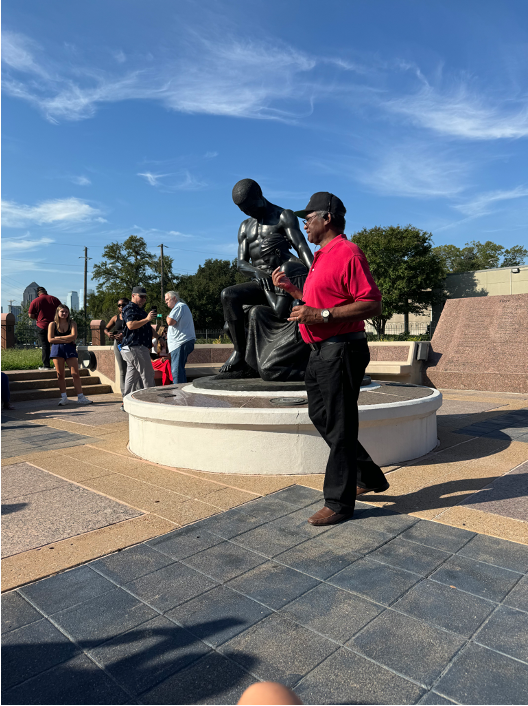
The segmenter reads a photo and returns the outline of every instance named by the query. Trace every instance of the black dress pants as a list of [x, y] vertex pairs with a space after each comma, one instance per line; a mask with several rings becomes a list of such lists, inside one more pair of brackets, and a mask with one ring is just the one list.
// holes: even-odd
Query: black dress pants
[[316, 351], [311, 352], [305, 378], [308, 396], [309, 416], [314, 425], [330, 448], [323, 489], [326, 506], [338, 513], [352, 513], [355, 505], [356, 487], [375, 488], [384, 486], [386, 482], [384, 474], [358, 440], [358, 397], [365, 370], [370, 360], [370, 355], [366, 338], [353, 341], [326, 344]]
[[47, 368], [51, 367], [50, 363], [50, 359], [51, 345], [48, 340], [48, 327], [44, 328], [38, 328], [37, 334], [41, 344], [42, 350], [42, 366]]

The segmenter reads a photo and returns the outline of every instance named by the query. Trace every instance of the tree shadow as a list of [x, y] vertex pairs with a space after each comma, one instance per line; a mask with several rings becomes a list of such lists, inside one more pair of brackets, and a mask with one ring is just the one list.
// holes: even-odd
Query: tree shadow
[[1, 509], [1, 515], [5, 515], [12, 514], [21, 510], [26, 507], [29, 503], [16, 503], [14, 504], [2, 504]]
[[[377, 503], [399, 503], [404, 502], [408, 512], [435, 509], [447, 509], [445, 497], [453, 495], [454, 505], [463, 505], [467, 499], [483, 489], [496, 480], [496, 476], [454, 480], [427, 486], [416, 491], [407, 493], [403, 495], [391, 495], [387, 492], [377, 496], [367, 495], [364, 500], [370, 504]], [[501, 492], [501, 500], [523, 497], [526, 497], [526, 484], [528, 480], [528, 474], [518, 474], [518, 482], [511, 484]], [[373, 508], [374, 513], [378, 514], [386, 509], [386, 514], [392, 514], [391, 507], [385, 508]], [[365, 510], [358, 516], [358, 520], [367, 516], [370, 510]], [[485, 499], [478, 502], [486, 502]]]
[[[254, 679], [245, 672], [255, 664], [256, 657], [242, 652], [219, 654], [197, 637], [196, 631], [206, 638], [221, 631], [246, 624], [241, 619], [230, 617], [194, 624], [184, 628], [175, 624], [160, 628], [160, 622], [170, 622], [161, 616], [105, 642], [98, 640], [83, 640], [77, 645], [65, 639], [30, 643], [24, 634], [17, 640], [18, 630], [5, 634], [2, 655], [4, 677], [2, 704], [46, 704], [126, 703], [155, 688], [155, 703], [184, 704], [207, 702], [227, 691], [239, 690], [241, 694]], [[233, 656], [238, 664], [244, 660], [244, 669], [233, 663]], [[45, 621], [39, 621], [26, 628], [33, 628]], [[105, 672], [118, 684], [118, 689]]]

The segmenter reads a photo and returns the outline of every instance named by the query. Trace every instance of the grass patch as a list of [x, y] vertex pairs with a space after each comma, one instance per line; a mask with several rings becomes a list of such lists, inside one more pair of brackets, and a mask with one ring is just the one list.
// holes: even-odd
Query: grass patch
[[36, 349], [6, 349], [2, 350], [1, 359], [1, 371], [14, 370], [28, 370], [37, 369], [42, 363], [42, 356], [41, 349]]

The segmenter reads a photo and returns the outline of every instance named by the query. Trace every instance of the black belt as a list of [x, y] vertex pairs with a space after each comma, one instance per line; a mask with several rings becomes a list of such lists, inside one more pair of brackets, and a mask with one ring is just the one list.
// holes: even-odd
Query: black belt
[[349, 333], [340, 334], [328, 338], [323, 341], [308, 344], [314, 352], [315, 351], [319, 350], [324, 346], [328, 344], [339, 343], [351, 341], [355, 340], [366, 339], [366, 332], [351, 332]]

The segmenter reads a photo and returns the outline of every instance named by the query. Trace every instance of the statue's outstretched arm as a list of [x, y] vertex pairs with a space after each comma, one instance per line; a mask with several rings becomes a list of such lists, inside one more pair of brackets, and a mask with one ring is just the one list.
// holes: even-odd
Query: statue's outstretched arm
[[299, 257], [309, 270], [313, 260], [313, 254], [303, 234], [299, 228], [298, 219], [290, 209], [285, 209], [280, 216], [280, 222], [284, 229], [286, 236], [297, 253]]

